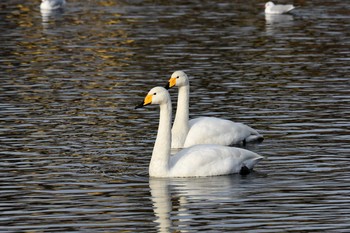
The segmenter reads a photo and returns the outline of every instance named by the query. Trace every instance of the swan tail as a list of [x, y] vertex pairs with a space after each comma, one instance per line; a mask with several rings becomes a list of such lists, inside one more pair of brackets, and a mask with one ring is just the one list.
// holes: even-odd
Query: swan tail
[[[263, 159], [263, 157], [259, 155], [258, 156], [252, 159], [250, 159], [244, 162], [242, 165], [241, 171], [246, 169], [252, 170], [257, 163]], [[247, 168], [244, 168], [245, 167]]]
[[263, 135], [258, 134], [256, 135], [252, 135], [248, 136], [245, 140], [247, 142], [256, 142], [260, 143], [264, 141], [264, 139]]
[[260, 134], [254, 129], [249, 126], [245, 125], [246, 129], [249, 133], [250, 135], [245, 138], [243, 142], [244, 145], [244, 143], [253, 142], [259, 142], [259, 143], [263, 142], [264, 138], [263, 135]]

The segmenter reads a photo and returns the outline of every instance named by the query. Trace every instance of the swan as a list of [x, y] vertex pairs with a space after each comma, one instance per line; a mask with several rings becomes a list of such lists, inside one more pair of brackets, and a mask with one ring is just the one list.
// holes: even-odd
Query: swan
[[288, 12], [294, 9], [295, 7], [291, 4], [284, 5], [280, 4], [275, 4], [271, 1], [270, 1], [265, 4], [265, 13], [268, 14], [283, 14]]
[[242, 123], [237, 123], [227, 120], [214, 117], [201, 117], [189, 120], [189, 79], [185, 72], [181, 71], [175, 71], [171, 76], [167, 85], [166, 86], [167, 89], [177, 86], [179, 88], [178, 95], [177, 109], [172, 130], [172, 148], [184, 148], [198, 144], [216, 144], [229, 146], [230, 145], [241, 144], [245, 145], [245, 143], [255, 141], [261, 142], [264, 139], [262, 135], [252, 128]]
[[188, 177], [211, 176], [224, 175], [234, 173], [247, 174], [263, 157], [253, 152], [244, 149], [217, 145], [198, 145], [183, 149], [171, 156], [171, 127], [172, 107], [169, 93], [164, 87], [155, 87], [150, 90], [142, 103], [134, 108], [140, 108], [150, 104], [156, 104], [160, 106], [160, 113], [158, 131], [149, 167], [149, 175], [152, 177]]
[[40, 5], [40, 9], [43, 10], [56, 10], [64, 8], [66, 4], [66, 1], [64, 0], [42, 0], [41, 4]]

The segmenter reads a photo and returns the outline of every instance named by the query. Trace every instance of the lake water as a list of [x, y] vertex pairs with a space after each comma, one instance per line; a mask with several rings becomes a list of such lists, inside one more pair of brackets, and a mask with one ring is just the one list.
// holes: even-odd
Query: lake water
[[[13, 0], [0, 3], [0, 167], [0, 232], [263, 232], [345, 232], [350, 230], [350, 3], [342, 0], [294, 0], [294, 4], [299, 6], [292, 15], [269, 17], [262, 14], [264, 1], [253, 0], [185, 1], [154, 1], [68, 0], [66, 10], [53, 15], [41, 15], [38, 1], [25, 1]], [[264, 143], [246, 147], [266, 157], [249, 176], [232, 175], [216, 177], [179, 179], [156, 179], [148, 177], [148, 168], [158, 124], [158, 108], [133, 109], [154, 85], [164, 86], [174, 70], [185, 70], [191, 79], [191, 116], [216, 116], [248, 124], [265, 136]], [[176, 90], [171, 90], [171, 94], [176, 101]]]

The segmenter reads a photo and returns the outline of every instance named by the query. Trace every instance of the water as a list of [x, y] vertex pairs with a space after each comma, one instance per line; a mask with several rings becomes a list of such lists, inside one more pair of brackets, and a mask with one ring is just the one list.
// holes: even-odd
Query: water
[[[288, 232], [347, 231], [350, 226], [350, 156], [350, 116], [349, 45], [350, 4], [346, 1], [334, 0], [294, 1], [299, 7], [293, 15], [268, 17], [261, 13], [264, 2], [254, 0], [242, 1], [69, 1], [65, 12], [50, 16], [40, 14], [37, 1], [12, 1], [0, 3], [0, 56], [0, 167], [0, 232], [178, 232], [243, 232]], [[132, 109], [154, 85], [165, 85], [173, 70], [184, 69], [191, 77], [191, 117], [207, 115], [221, 117], [248, 124], [264, 135], [266, 139], [262, 144], [247, 147], [267, 158], [256, 166], [255, 172], [245, 177], [237, 175], [192, 179], [149, 179], [147, 170], [158, 124], [158, 110], [152, 107], [140, 110]], [[176, 102], [176, 90], [171, 90], [171, 94]]]

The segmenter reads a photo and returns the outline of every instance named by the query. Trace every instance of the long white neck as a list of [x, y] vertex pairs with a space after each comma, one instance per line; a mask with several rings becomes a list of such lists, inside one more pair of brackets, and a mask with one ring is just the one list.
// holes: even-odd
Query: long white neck
[[178, 96], [177, 107], [175, 118], [172, 130], [172, 148], [182, 148], [184, 145], [189, 129], [189, 89], [190, 89], [189, 85], [187, 85], [179, 88]]
[[158, 131], [151, 159], [149, 169], [149, 175], [155, 177], [164, 177], [168, 176], [169, 170], [169, 164], [171, 145], [171, 121], [172, 111], [170, 97], [168, 102], [160, 105], [160, 114]]

